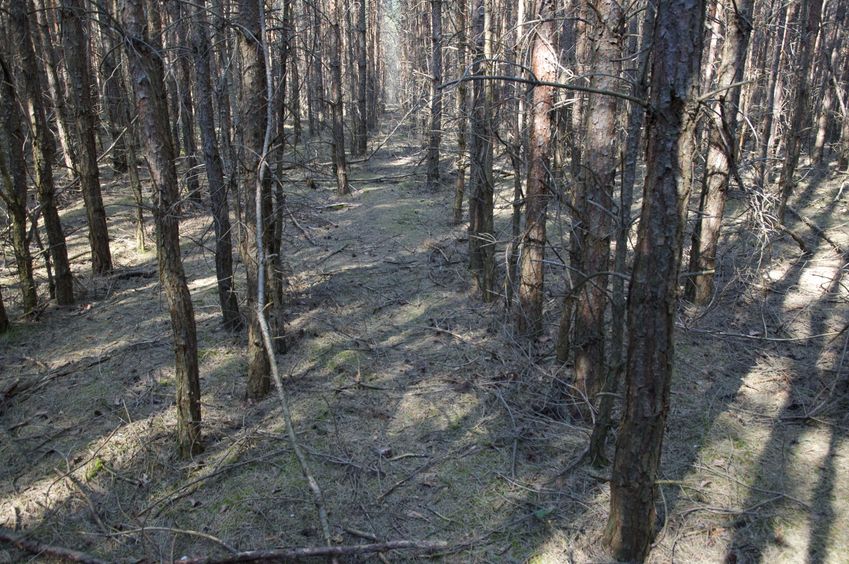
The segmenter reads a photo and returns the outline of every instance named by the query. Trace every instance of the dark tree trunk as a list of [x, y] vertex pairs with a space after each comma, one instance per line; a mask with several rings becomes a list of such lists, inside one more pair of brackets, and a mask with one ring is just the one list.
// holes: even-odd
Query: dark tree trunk
[[199, 0], [194, 10], [192, 44], [196, 70], [195, 81], [198, 123], [200, 128], [215, 236], [215, 263], [219, 301], [222, 312], [223, 324], [228, 330], [235, 331], [241, 328], [242, 322], [234, 289], [231, 228], [229, 216], [229, 209], [222, 161], [220, 156], [215, 129], [212, 95], [210, 54], [211, 50], [208, 33], [208, 26], [205, 9], [205, 0]]
[[341, 66], [342, 40], [340, 25], [342, 14], [342, 8], [340, 0], [334, 0], [334, 17], [332, 21], [331, 42], [331, 98], [330, 103], [332, 107], [332, 147], [334, 172], [337, 180], [337, 192], [341, 195], [349, 195], [351, 190], [348, 180], [348, 175], [345, 151], [345, 140], [343, 118], [342, 76]]
[[[544, 251], [546, 240], [546, 229], [552, 130], [552, 111], [554, 103], [554, 87], [538, 85], [533, 90], [530, 111], [530, 136], [528, 160], [528, 172], [525, 202], [526, 212], [525, 227], [522, 236], [520, 273], [516, 322], [519, 333], [527, 337], [535, 338], [542, 332], [544, 273]], [[545, 0], [540, 4], [532, 46], [531, 69], [534, 77], [541, 81], [552, 82], [556, 81], [557, 65], [557, 54], [554, 48], [555, 36], [555, 8], [553, 0]]]
[[242, 113], [240, 120], [242, 139], [245, 148], [240, 163], [241, 167], [240, 174], [243, 192], [248, 203], [245, 207], [245, 224], [242, 231], [241, 252], [247, 275], [248, 343], [248, 368], [247, 395], [249, 399], [260, 399], [268, 393], [270, 386], [270, 364], [264, 349], [259, 321], [256, 310], [257, 298], [258, 268], [255, 258], [257, 254], [256, 209], [250, 202], [256, 188], [265, 131], [266, 99], [267, 78], [265, 60], [260, 39], [260, 18], [264, 17], [262, 0], [238, 0], [238, 29], [237, 40], [241, 63], [241, 89], [239, 103]]
[[629, 338], [626, 377], [625, 409], [616, 444], [616, 451], [611, 480], [611, 506], [604, 542], [616, 560], [643, 561], [648, 553], [655, 533], [655, 493], [669, 399], [674, 355], [673, 337], [684, 221], [691, 182], [692, 156], [696, 148], [695, 135], [698, 107], [695, 95], [701, 62], [704, 12], [703, 0], [664, 0], [659, 3], [653, 44], [651, 90], [644, 194], [628, 306]]
[[431, 38], [432, 54], [431, 77], [431, 115], [427, 161], [427, 185], [429, 189], [434, 190], [438, 187], [440, 180], [440, 173], [439, 166], [442, 120], [442, 95], [439, 87], [442, 81], [442, 0], [431, 0]]
[[[469, 206], [469, 267], [478, 290], [484, 302], [491, 302], [495, 297], [494, 291], [495, 283], [493, 205], [494, 184], [492, 170], [493, 149], [492, 144], [491, 107], [488, 101], [486, 80], [474, 80], [473, 85], [472, 117], [470, 134], [472, 141], [470, 153], [471, 158]], [[485, 54], [486, 22], [484, 0], [475, 0], [473, 18], [473, 60], [472, 73], [478, 77], [486, 75]]]
[[157, 36], [147, 36], [142, 0], [123, 0], [122, 17], [127, 36], [126, 47], [131, 70], [139, 119], [154, 191], [154, 214], [156, 225], [160, 276], [168, 302], [174, 341], [177, 417], [177, 432], [179, 452], [184, 459], [202, 451], [201, 432], [201, 414], [195, 318], [182, 262], [179, 239], [179, 221], [175, 214], [179, 196], [174, 150], [168, 120], [167, 98], [164, 82], [164, 69]]
[[[707, 304], [713, 297], [717, 249], [730, 179], [736, 163], [737, 132], [737, 115], [740, 98], [740, 88], [736, 87], [719, 93], [717, 102], [712, 115], [716, 116], [710, 126], [705, 177], [697, 222], [693, 232], [689, 268], [691, 275], [687, 282], [687, 299], [699, 305]], [[724, 9], [725, 23], [725, 39], [717, 73], [717, 88], [727, 87], [742, 80], [751, 27], [754, 0], [728, 0]]]
[[366, 0], [358, 0], [357, 31], [357, 63], [358, 69], [357, 114], [356, 151], [358, 155], [365, 155], [367, 151], [368, 125], [367, 88], [368, 77], [367, 20]]
[[11, 22], [10, 31], [13, 44], [16, 48], [26, 95], [26, 108], [32, 132], [32, 147], [35, 182], [48, 239], [50, 256], [54, 272], [55, 297], [59, 305], [68, 305], [74, 303], [73, 282], [65, 238], [54, 198], [54, 181], [52, 168], [54, 159], [54, 145], [42, 100], [43, 92], [31, 34], [24, 2], [12, 2], [11, 7]]
[[70, 90], [71, 108], [76, 130], [76, 137], [79, 143], [79, 177], [86, 210], [92, 259], [92, 269], [95, 274], [105, 274], [112, 270], [112, 264], [106, 218], [101, 192], [97, 159], [96, 135], [96, 117], [94, 111], [94, 103], [91, 97], [91, 76], [85, 28], [83, 21], [85, 10], [81, 0], [61, 0], [60, 16], [62, 21], [63, 39], [65, 50], [65, 63], [71, 85]]
[[27, 191], [26, 164], [23, 148], [25, 140], [19, 117], [19, 102], [13, 81], [11, 67], [0, 55], [0, 196], [5, 204], [10, 220], [10, 234], [22, 298], [22, 307], [25, 315], [31, 315], [37, 307], [37, 295], [35, 282], [33, 276], [33, 265], [27, 234]]
[[[458, 110], [457, 129], [457, 137], [458, 151], [456, 163], [457, 173], [453, 206], [453, 220], [456, 225], [462, 223], [466, 172], [468, 162], [467, 147], [468, 103], [467, 82], [460, 82], [457, 87], [457, 106]], [[465, 72], [467, 55], [467, 24], [468, 0], [460, 0], [458, 4], [457, 23], [457, 60], [461, 72]]]

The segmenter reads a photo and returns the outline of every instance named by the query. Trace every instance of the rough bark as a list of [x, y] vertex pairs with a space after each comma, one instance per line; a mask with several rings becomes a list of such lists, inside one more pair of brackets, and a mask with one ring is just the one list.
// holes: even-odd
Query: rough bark
[[[587, 456], [589, 461], [596, 466], [608, 465], [608, 461], [604, 452], [608, 433], [613, 421], [612, 415], [614, 399], [624, 371], [624, 343], [627, 308], [625, 278], [629, 272], [627, 265], [628, 244], [632, 221], [631, 212], [645, 111], [643, 107], [632, 103], [628, 111], [624, 145], [619, 205], [616, 229], [616, 243], [613, 271], [618, 274], [611, 279], [611, 331], [608, 367], [606, 378], [596, 402], [597, 408]], [[637, 58], [636, 69], [629, 73], [632, 84], [631, 96], [645, 100], [648, 96], [648, 58], [649, 51], [646, 47], [651, 44], [654, 19], [654, 7], [648, 4], [644, 13], [641, 30], [637, 29], [637, 19], [632, 19], [630, 26], [629, 52]], [[639, 46], [637, 42], [638, 33], [640, 37]]]
[[33, 276], [33, 264], [27, 236], [27, 191], [26, 164], [23, 149], [25, 138], [20, 122], [18, 108], [19, 103], [9, 64], [0, 55], [0, 196], [5, 204], [10, 221], [10, 233], [22, 299], [22, 307], [25, 314], [30, 315], [37, 306], [37, 295], [35, 282]]
[[[458, 115], [457, 124], [457, 153], [456, 166], [457, 170], [453, 206], [453, 223], [458, 224], [462, 223], [463, 213], [463, 202], [465, 190], [466, 172], [468, 163], [467, 144], [468, 108], [467, 81], [458, 83], [456, 94], [457, 111]], [[458, 4], [457, 21], [457, 56], [458, 66], [464, 74], [466, 70], [467, 48], [467, 22], [468, 0], [460, 0]]]
[[367, 150], [368, 128], [367, 84], [368, 80], [367, 17], [366, 0], [359, 0], [357, 6], [357, 63], [358, 71], [357, 110], [356, 154], [365, 155]]
[[215, 128], [212, 95], [210, 54], [211, 50], [206, 13], [205, 0], [199, 0], [194, 8], [192, 44], [196, 72], [195, 79], [198, 124], [201, 132], [202, 146], [209, 189], [211, 210], [215, 235], [215, 263], [218, 294], [224, 327], [231, 331], [240, 329], [242, 324], [237, 297], [234, 289], [231, 228], [229, 216], [229, 208], [222, 161], [220, 155]]
[[[494, 252], [493, 201], [494, 182], [492, 172], [492, 160], [493, 156], [492, 141], [491, 108], [488, 101], [486, 80], [474, 80], [473, 87], [472, 114], [470, 135], [472, 140], [470, 155], [469, 234], [469, 267], [476, 285], [484, 302], [489, 302], [495, 298], [494, 289], [495, 275]], [[472, 74], [483, 77], [486, 73], [485, 58], [485, 37], [486, 33], [484, 0], [475, 0], [473, 18], [473, 33], [474, 37]]]
[[9, 329], [10, 325], [9, 321], [4, 304], [3, 298], [1, 294], [0, 297], [0, 334], [5, 333]]
[[154, 191], [154, 216], [156, 224], [160, 278], [168, 301], [174, 343], [177, 417], [177, 439], [180, 456], [187, 458], [202, 451], [200, 392], [198, 368], [196, 327], [192, 303], [183, 269], [179, 239], [179, 222], [176, 213], [179, 198], [174, 149], [167, 119], [168, 114], [161, 49], [157, 49], [158, 38], [147, 36], [142, 0], [123, 0], [122, 17], [126, 35], [126, 47], [132, 75], [137, 109]]
[[112, 270], [112, 264], [106, 218], [101, 192], [98, 166], [95, 134], [97, 130], [94, 109], [94, 102], [91, 98], [92, 82], [84, 22], [85, 10], [81, 0], [61, 0], [60, 15], [62, 25], [65, 63], [70, 83], [71, 114], [75, 125], [79, 151], [79, 179], [85, 205], [93, 273], [104, 274]]
[[[708, 303], [713, 297], [717, 251], [728, 188], [732, 174], [732, 167], [736, 167], [737, 129], [737, 117], [741, 89], [736, 87], [720, 92], [712, 114], [713, 118], [708, 135], [708, 150], [705, 175], [696, 225], [693, 232], [689, 266], [690, 276], [687, 281], [687, 300], [700, 305]], [[742, 80], [749, 40], [754, 0], [726, 0], [724, 34], [725, 38], [717, 72], [717, 88], [725, 88]]]
[[616, 451], [611, 480], [611, 501], [609, 518], [603, 541], [617, 560], [643, 561], [648, 553], [655, 533], [655, 492], [669, 399], [674, 355], [673, 338], [684, 221], [691, 180], [692, 155], [696, 147], [695, 130], [698, 108], [695, 97], [701, 59], [704, 15], [703, 0], [663, 0], [658, 5], [653, 45], [651, 90], [644, 195], [628, 307], [629, 338], [626, 377], [625, 409], [616, 444]]
[[331, 90], [330, 101], [332, 117], [332, 144], [333, 166], [337, 182], [337, 192], [341, 195], [349, 195], [351, 190], [348, 180], [347, 162], [345, 152], [345, 139], [343, 121], [343, 105], [341, 59], [342, 51], [342, 41], [340, 25], [342, 10], [340, 0], [334, 0], [334, 16], [331, 26]]
[[432, 53], [431, 76], [431, 100], [430, 127], [427, 160], [427, 187], [433, 191], [438, 187], [440, 180], [440, 172], [439, 167], [442, 120], [442, 94], [439, 86], [442, 81], [442, 0], [431, 0], [431, 41]]
[[[264, 17], [261, 0], [238, 0], [238, 26], [237, 41], [241, 62], [241, 89], [239, 99], [241, 136], [245, 149], [240, 160], [240, 175], [243, 193], [247, 197], [255, 191], [265, 130], [266, 98], [267, 81], [262, 46], [260, 42], [260, 18]], [[245, 224], [242, 229], [241, 253], [246, 269], [247, 278], [248, 342], [248, 364], [247, 397], [251, 399], [259, 399], [265, 396], [270, 388], [270, 365], [263, 347], [261, 331], [256, 310], [257, 296], [258, 266], [255, 260], [257, 240], [256, 225], [256, 208], [251, 205], [245, 205]]]
[[[522, 235], [518, 298], [515, 315], [518, 332], [525, 337], [535, 338], [542, 333], [544, 273], [544, 251], [546, 240], [546, 222], [549, 194], [552, 127], [552, 110], [554, 103], [554, 87], [538, 85], [533, 88], [530, 110], [530, 132], [527, 185], [525, 191], [525, 227]], [[555, 50], [555, 8], [553, 0], [546, 0], [540, 3], [531, 54], [531, 72], [539, 81], [552, 82], [556, 81], [557, 65], [557, 54]]]
[[54, 198], [55, 188], [52, 168], [54, 159], [54, 145], [42, 99], [43, 91], [33, 43], [24, 2], [13, 2], [10, 7], [11, 24], [10, 31], [20, 67], [20, 75], [24, 86], [26, 102], [25, 106], [32, 133], [32, 153], [36, 187], [47, 234], [51, 261], [54, 272], [55, 297], [59, 305], [68, 305], [74, 303], [73, 282], [65, 238]]
[[[606, 374], [605, 339], [605, 317], [611, 236], [613, 228], [613, 189], [615, 181], [617, 153], [616, 132], [617, 101], [616, 97], [591, 94], [586, 103], [583, 130], [587, 133], [582, 145], [582, 163], [577, 180], [575, 199], [579, 222], [572, 235], [581, 255], [581, 270], [578, 274], [577, 299], [573, 345], [575, 362], [575, 387], [593, 403]], [[588, 21], [585, 29], [592, 54], [593, 76], [590, 83], [591, 87], [615, 92], [619, 87], [619, 80], [623, 16], [619, 3], [614, 0], [593, 0], [587, 13]]]

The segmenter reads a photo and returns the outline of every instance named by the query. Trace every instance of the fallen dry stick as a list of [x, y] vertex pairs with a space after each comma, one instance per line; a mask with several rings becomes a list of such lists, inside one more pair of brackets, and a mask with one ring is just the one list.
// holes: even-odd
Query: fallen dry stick
[[277, 549], [271, 549], [247, 551], [220, 558], [201, 558], [180, 560], [184, 564], [219, 564], [261, 561], [289, 561], [294, 559], [325, 556], [343, 556], [371, 554], [400, 549], [428, 552], [434, 552], [448, 548], [448, 544], [443, 541], [421, 541], [397, 540], [388, 542], [354, 545]]
[[88, 564], [107, 564], [107, 561], [98, 558], [92, 555], [72, 549], [45, 544], [32, 540], [27, 539], [24, 535], [13, 532], [4, 528], [0, 528], [0, 543], [10, 544], [21, 550], [31, 554], [40, 555], [45, 555], [57, 558], [63, 561], [78, 562]]

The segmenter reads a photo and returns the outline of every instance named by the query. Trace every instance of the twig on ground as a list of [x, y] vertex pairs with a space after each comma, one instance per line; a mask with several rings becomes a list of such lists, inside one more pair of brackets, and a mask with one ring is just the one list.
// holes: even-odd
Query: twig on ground
[[9, 544], [23, 551], [34, 555], [55, 557], [63, 561], [74, 562], [78, 562], [86, 564], [108, 564], [108, 562], [90, 554], [72, 549], [42, 543], [32, 540], [27, 539], [24, 535], [16, 533], [0, 527], [0, 543]]
[[211, 541], [226, 549], [229, 552], [233, 554], [239, 554], [238, 550], [234, 548], [225, 542], [212, 535], [198, 531], [156, 526], [145, 526], [140, 528], [120, 531], [112, 533], [108, 536], [115, 536], [128, 535], [140, 533], [144, 533], [148, 531], [155, 531], [168, 532], [176, 534], [182, 534], [206, 539]]
[[288, 561], [304, 558], [326, 556], [347, 556], [371, 554], [394, 550], [416, 550], [431, 553], [448, 548], [448, 543], [441, 541], [423, 541], [397, 540], [378, 543], [354, 545], [258, 550], [240, 552], [224, 558], [201, 558], [180, 560], [185, 564], [222, 564], [240, 562], [253, 562], [266, 560], [275, 561]]

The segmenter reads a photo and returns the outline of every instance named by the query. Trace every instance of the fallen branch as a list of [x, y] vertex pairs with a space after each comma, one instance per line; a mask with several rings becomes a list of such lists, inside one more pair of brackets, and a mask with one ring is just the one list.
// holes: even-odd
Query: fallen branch
[[78, 562], [88, 564], [108, 564], [108, 561], [100, 559], [92, 555], [72, 549], [42, 543], [32, 540], [26, 539], [24, 535], [16, 533], [0, 527], [0, 543], [9, 544], [27, 553], [40, 556], [51, 556], [67, 562]]
[[195, 564], [219, 564], [268, 560], [275, 561], [287, 561], [310, 557], [331, 556], [346, 556], [372, 554], [393, 550], [417, 550], [430, 553], [448, 548], [448, 543], [441, 541], [421, 541], [398, 540], [379, 543], [341, 546], [332, 546], [280, 549], [257, 550], [241, 552], [221, 558], [203, 558], [181, 560], [180, 563]]
[[801, 221], [810, 228], [812, 232], [825, 241], [841, 256], [845, 256], [845, 251], [834, 240], [830, 238], [822, 228], [809, 219], [804, 217], [788, 205], [785, 209], [790, 215]]

